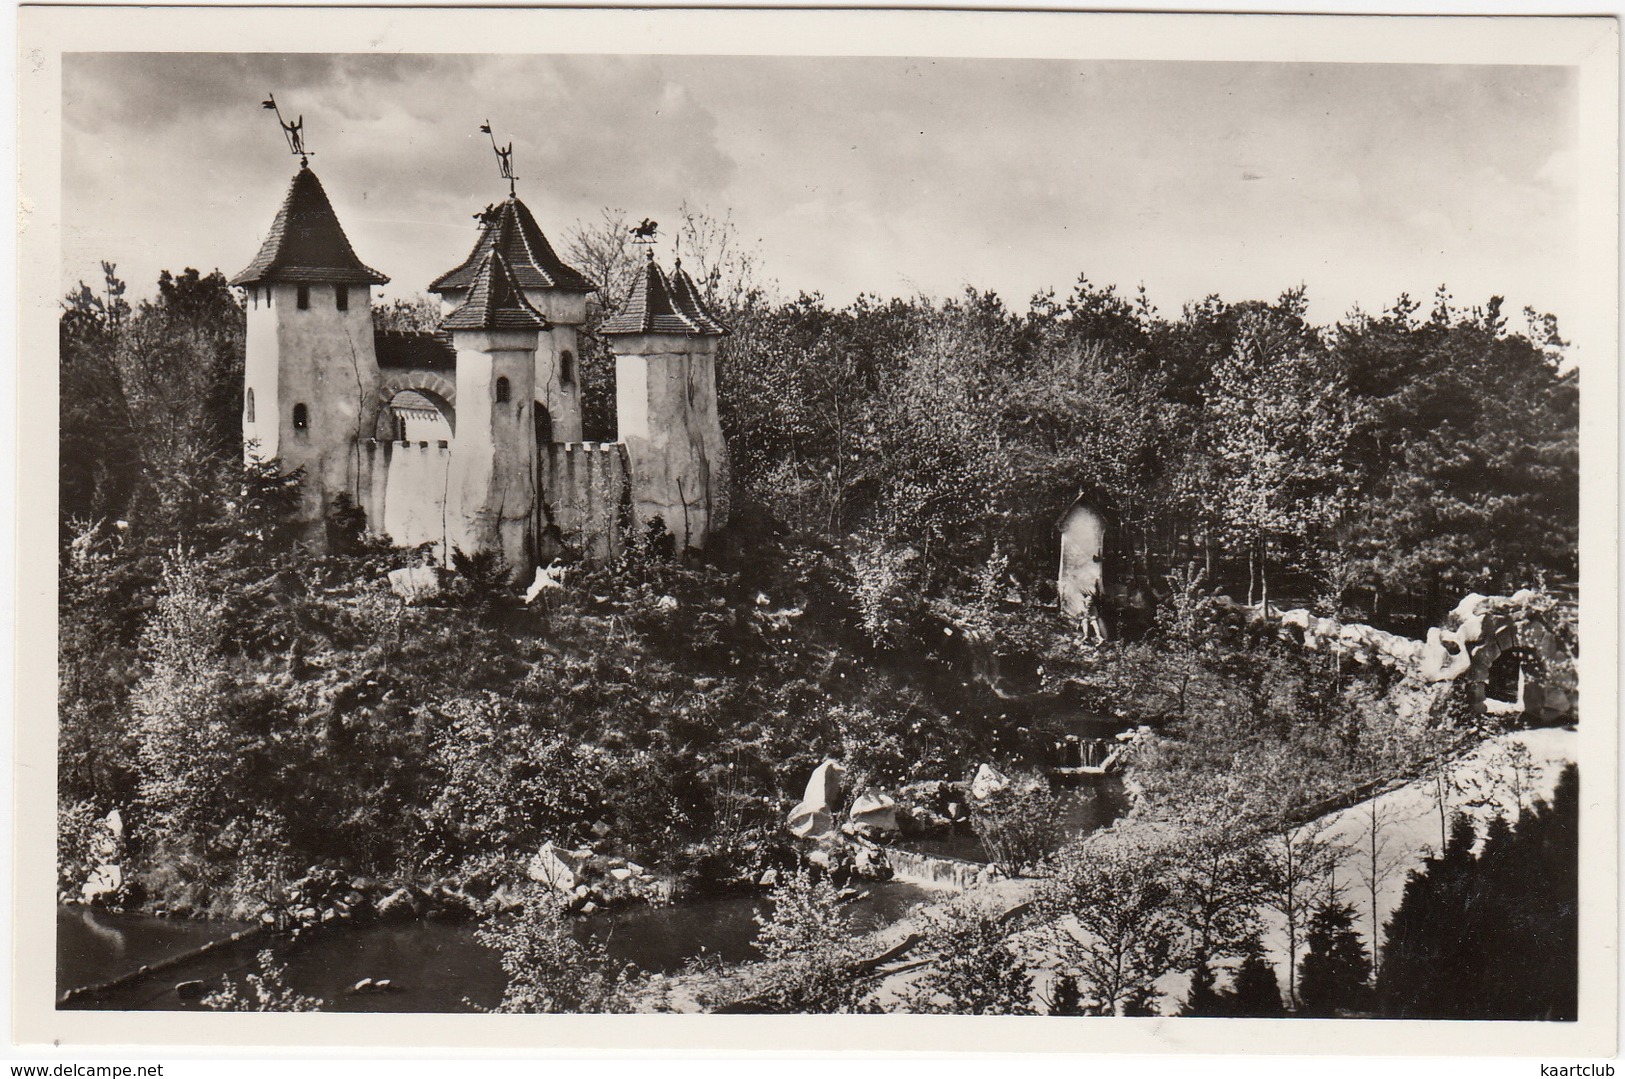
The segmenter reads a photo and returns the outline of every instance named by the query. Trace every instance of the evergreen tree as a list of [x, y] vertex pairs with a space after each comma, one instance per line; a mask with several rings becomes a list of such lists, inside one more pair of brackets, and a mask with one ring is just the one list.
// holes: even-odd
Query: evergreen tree
[[1285, 1014], [1280, 987], [1274, 967], [1265, 956], [1261, 941], [1254, 937], [1244, 945], [1243, 960], [1236, 972], [1233, 987], [1228, 996], [1226, 1014], [1244, 1017], [1277, 1017]]
[[1370, 964], [1367, 950], [1354, 928], [1355, 912], [1351, 905], [1330, 901], [1321, 905], [1312, 915], [1307, 932], [1307, 950], [1300, 964], [1298, 986], [1301, 1013], [1312, 1017], [1334, 1017], [1340, 1013], [1367, 1009], [1370, 999]]
[[1551, 803], [1537, 802], [1520, 816], [1516, 828], [1493, 825], [1480, 854], [1473, 855], [1473, 829], [1458, 822], [1444, 852], [1410, 875], [1401, 903], [1387, 925], [1377, 994], [1380, 1011], [1390, 1017], [1450, 1019], [1574, 1019], [1577, 1014], [1578, 950], [1578, 773], [1572, 765], [1561, 776]]
[[1190, 990], [1180, 1012], [1182, 1016], [1205, 1017], [1220, 1016], [1228, 1013], [1228, 1000], [1215, 989], [1216, 978], [1210, 963], [1205, 957], [1198, 957], [1192, 969]]

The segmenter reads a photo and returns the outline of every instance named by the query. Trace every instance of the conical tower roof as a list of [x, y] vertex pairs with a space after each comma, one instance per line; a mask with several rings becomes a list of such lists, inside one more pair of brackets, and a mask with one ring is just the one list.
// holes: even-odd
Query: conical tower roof
[[693, 282], [678, 264], [673, 277], [668, 278], [651, 257], [639, 272], [620, 311], [601, 326], [598, 332], [602, 335], [673, 334], [696, 336], [720, 336], [730, 332], [706, 307]]
[[305, 165], [296, 175], [256, 258], [229, 282], [233, 285], [247, 285], [265, 282], [355, 284], [387, 284], [388, 277], [362, 263], [353, 251], [317, 176]]
[[706, 304], [701, 293], [690, 276], [683, 268], [680, 258], [676, 261], [671, 281], [675, 298], [684, 315], [701, 328], [698, 332], [715, 335], [725, 335], [731, 332]]
[[488, 252], [473, 274], [469, 293], [464, 302], [444, 318], [441, 324], [444, 330], [546, 330], [552, 326], [547, 319], [528, 303], [516, 283], [514, 273], [501, 252]]
[[469, 288], [483, 259], [493, 251], [501, 253], [511, 269], [515, 281], [523, 288], [557, 289], [587, 292], [596, 290], [597, 286], [576, 270], [563, 262], [553, 249], [529, 210], [516, 196], [511, 196], [493, 208], [485, 217], [478, 240], [463, 263], [437, 278], [429, 287], [430, 291], [440, 293], [450, 290]]

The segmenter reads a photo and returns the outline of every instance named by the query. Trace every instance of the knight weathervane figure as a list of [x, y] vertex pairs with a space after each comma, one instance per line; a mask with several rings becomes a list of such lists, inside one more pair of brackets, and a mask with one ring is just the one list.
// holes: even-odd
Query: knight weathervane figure
[[308, 157], [314, 154], [305, 147], [303, 136], [303, 122], [302, 113], [292, 124], [282, 119], [273, 93], [262, 104], [262, 108], [274, 111], [289, 147], [290, 153], [301, 157], [301, 165], [308, 164]]

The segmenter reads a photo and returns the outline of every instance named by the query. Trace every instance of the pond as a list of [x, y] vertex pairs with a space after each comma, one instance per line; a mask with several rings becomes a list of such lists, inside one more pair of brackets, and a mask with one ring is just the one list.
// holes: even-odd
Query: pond
[[[325, 1011], [464, 1012], [498, 1003], [506, 981], [497, 954], [477, 942], [474, 926], [435, 921], [419, 921], [322, 935], [307, 946], [278, 947], [290, 988], [321, 999]], [[731, 963], [754, 958], [755, 915], [766, 903], [760, 895], [745, 895], [663, 907], [628, 907], [581, 921], [578, 932], [603, 939], [611, 956], [650, 971], [672, 973], [690, 959], [706, 955]], [[58, 990], [110, 980], [141, 966], [180, 954], [247, 927], [239, 922], [167, 919], [62, 906], [57, 919]], [[255, 946], [247, 945], [178, 966], [98, 1001], [94, 1007], [121, 1010], [196, 1009], [200, 1004], [178, 999], [174, 986], [189, 979], [203, 979], [214, 989], [223, 973], [241, 974], [253, 969]], [[933, 894], [925, 889], [899, 881], [867, 886], [868, 895], [849, 905], [855, 931], [866, 932], [895, 922]], [[401, 990], [387, 995], [350, 995], [345, 991], [363, 978], [388, 978]]]

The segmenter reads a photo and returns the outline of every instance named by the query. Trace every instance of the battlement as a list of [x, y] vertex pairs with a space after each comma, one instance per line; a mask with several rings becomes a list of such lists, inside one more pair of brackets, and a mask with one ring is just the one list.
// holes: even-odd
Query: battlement
[[623, 443], [583, 441], [550, 443], [541, 448], [543, 503], [542, 530], [555, 529], [558, 540], [590, 559], [600, 561], [617, 556], [623, 548], [622, 522], [629, 495], [627, 462]]

